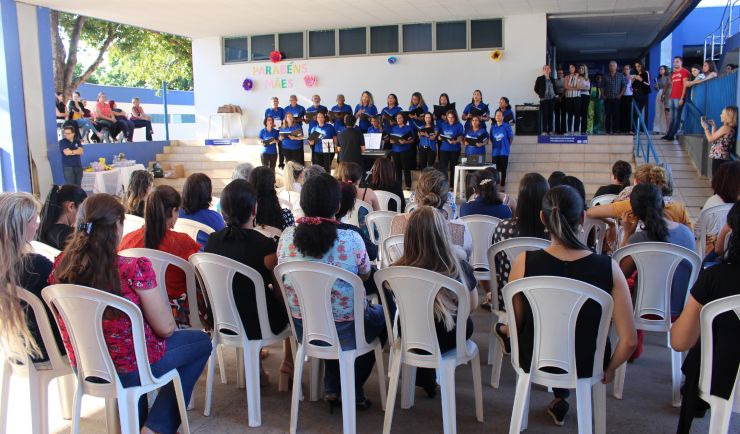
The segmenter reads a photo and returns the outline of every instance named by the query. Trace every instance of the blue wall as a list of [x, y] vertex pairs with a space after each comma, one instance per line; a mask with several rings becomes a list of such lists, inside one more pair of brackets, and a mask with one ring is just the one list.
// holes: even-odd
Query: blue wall
[[93, 161], [97, 161], [101, 157], [105, 157], [109, 165], [113, 156], [123, 152], [128, 160], [135, 160], [147, 167], [149, 161], [155, 161], [157, 153], [162, 153], [163, 147], [169, 144], [165, 141], [155, 141], [152, 142], [114, 143], [106, 143], [86, 145], [84, 148], [84, 153], [81, 159], [84, 167]]
[[[133, 97], [139, 97], [142, 104], [163, 104], [162, 95], [157, 95], [162, 91], [143, 88], [109, 86], [93, 84], [82, 84], [78, 89], [82, 98], [92, 102], [96, 101], [99, 92], [104, 92], [109, 100], [124, 102], [130, 102]], [[194, 92], [190, 91], [167, 90], [167, 99], [168, 105], [194, 105]]]

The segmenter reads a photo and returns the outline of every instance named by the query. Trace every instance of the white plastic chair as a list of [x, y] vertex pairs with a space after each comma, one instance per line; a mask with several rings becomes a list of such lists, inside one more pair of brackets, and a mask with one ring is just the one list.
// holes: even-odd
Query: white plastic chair
[[293, 205], [290, 201], [285, 199], [281, 197], [278, 197], [278, 200], [281, 208], [285, 208], [291, 210], [293, 209]]
[[2, 379], [2, 393], [0, 397], [0, 432], [4, 433], [8, 432], [6, 426], [8, 419], [7, 415], [8, 403], [11, 398], [10, 393], [10, 381], [12, 376], [19, 376], [28, 379], [30, 396], [31, 418], [30, 423], [33, 434], [49, 434], [48, 407], [49, 398], [48, 393], [49, 384], [53, 379], [58, 379], [59, 393], [63, 419], [71, 419], [71, 412], [74, 393], [74, 377], [68, 358], [60, 353], [43, 303], [40, 299], [30, 292], [24, 289], [20, 289], [19, 294], [21, 299], [26, 303], [33, 313], [41, 338], [40, 344], [45, 348], [49, 360], [36, 365], [29, 356], [17, 356], [10, 354], [4, 354], [0, 363], [0, 375]]
[[581, 231], [577, 234], [579, 239], [584, 245], [588, 245], [588, 239], [592, 229], [594, 232], [594, 238], [595, 242], [594, 247], [595, 254], [601, 254], [603, 250], [607, 229], [607, 224], [602, 220], [593, 218], [586, 216]]
[[[391, 223], [393, 219], [398, 213], [391, 211], [373, 211], [366, 216], [365, 223], [368, 229], [368, 233], [371, 241], [376, 245], [382, 247], [384, 240], [390, 235]], [[379, 254], [380, 261], [382, 262], [383, 252], [381, 247]]]
[[[83, 395], [105, 398], [107, 404], [117, 399], [122, 434], [139, 434], [138, 399], [144, 394], [162, 387], [172, 382], [176, 393], [181, 421], [181, 433], [186, 434], [190, 432], [185, 399], [178, 370], [174, 369], [156, 378], [152, 373], [148, 359], [145, 340], [143, 316], [139, 307], [129, 300], [97, 289], [72, 284], [56, 284], [43, 289], [42, 295], [47, 304], [58, 312], [70, 338], [77, 362], [77, 377], [78, 387], [75, 395], [72, 434], [79, 434], [81, 405]], [[116, 309], [131, 320], [132, 340], [141, 386], [124, 387], [120, 381], [106, 344], [102, 326], [103, 312], [109, 307]]]
[[383, 268], [388, 266], [402, 257], [404, 249], [404, 234], [400, 234], [387, 237], [382, 243], [383, 259], [381, 266]]
[[696, 223], [697, 252], [702, 259], [706, 254], [706, 237], [709, 235], [717, 235], [725, 222], [733, 203], [717, 205], [703, 209], [700, 213]]
[[220, 208], [220, 197], [216, 197], [214, 196], [213, 195], [211, 204], [209, 208], [211, 210], [219, 212]]
[[30, 243], [33, 249], [34, 253], [41, 255], [50, 260], [48, 261], [54, 262], [56, 258], [61, 252], [61, 251], [51, 246], [41, 242], [35, 240]]
[[700, 316], [701, 328], [701, 367], [699, 383], [699, 397], [710, 404], [711, 412], [709, 434], [724, 434], [729, 432], [729, 425], [732, 413], [740, 413], [740, 375], [736, 374], [735, 386], [729, 399], [724, 399], [710, 394], [713, 365], [713, 321], [718, 315], [733, 311], [740, 320], [740, 294], [709, 302], [702, 308]]
[[405, 208], [405, 213], [408, 214], [409, 214], [415, 210], [419, 205], [417, 202], [412, 202], [414, 203], [407, 203], [406, 207]]
[[393, 193], [387, 191], [381, 190], [374, 190], [377, 197], [380, 205], [380, 209], [384, 211], [390, 211], [389, 207], [391, 200], [395, 201], [398, 210], [395, 212], [401, 213], [404, 211], [400, 208], [402, 203], [401, 198], [397, 195]]
[[[286, 327], [281, 333], [274, 335], [270, 326], [264, 289], [264, 282], [259, 272], [241, 263], [219, 255], [204, 253], [196, 253], [189, 258], [190, 263], [197, 269], [204, 282], [214, 318], [214, 329], [212, 343], [212, 352], [208, 367], [204, 416], [210, 416], [215, 362], [218, 346], [230, 346], [242, 349], [246, 382], [247, 405], [249, 424], [250, 428], [261, 426], [260, 361], [260, 351], [263, 347], [282, 340], [290, 335], [290, 330]], [[233, 291], [233, 279], [238, 273], [251, 280], [254, 284], [260, 328], [262, 339], [256, 340], [248, 339], [235, 303]]]
[[[520, 279], [509, 283], [503, 289], [506, 308], [510, 326], [511, 360], [518, 377], [509, 434], [518, 434], [527, 427], [530, 385], [534, 383], [549, 387], [576, 389], [578, 424], [578, 432], [582, 434], [606, 434], [606, 388], [602, 383], [604, 354], [613, 308], [613, 298], [604, 291], [592, 285], [577, 280], [553, 276], [538, 276]], [[587, 378], [577, 378], [575, 330], [580, 310], [589, 299], [600, 304], [602, 313], [599, 323], [593, 365], [592, 376]], [[534, 335], [532, 358], [528, 373], [520, 366], [518, 334], [512, 298], [517, 294], [525, 296], [531, 307]], [[548, 372], [543, 368], [557, 368], [561, 373]]]
[[200, 231], [208, 235], [209, 235], [215, 232], [213, 228], [197, 221], [185, 218], [178, 218], [174, 226], [173, 230], [177, 232], [181, 232], [186, 234], [190, 236], [194, 241], [197, 241], [197, 236]]
[[[365, 293], [363, 283], [357, 275], [335, 266], [311, 261], [291, 261], [279, 265], [273, 270], [282, 291], [286, 306], [290, 312], [284, 280], [289, 279], [294, 290], [293, 296], [297, 299], [302, 320], [303, 334], [297, 345], [297, 354], [295, 358], [291, 410], [290, 433], [295, 434], [297, 429], [299, 401], [301, 396], [301, 381], [303, 366], [302, 362], [306, 356], [324, 360], [330, 359], [339, 361], [341, 381], [341, 391], [343, 422], [343, 432], [347, 434], [356, 432], [355, 378], [354, 367], [356, 358], [374, 350], [380, 392], [381, 408], [385, 408], [386, 400], [386, 390], [382, 348], [379, 338], [369, 342], [365, 341], [364, 314], [364, 302]], [[356, 342], [356, 350], [343, 350], [340, 344], [332, 311], [331, 293], [334, 285], [339, 279], [352, 285], [354, 292], [354, 317], [361, 320], [354, 321]], [[290, 320], [293, 336], [297, 339], [294, 322]], [[326, 344], [326, 346], [316, 345], [316, 341]]]
[[[398, 321], [390, 319], [384, 292], [380, 291], [392, 351], [388, 403], [385, 414], [383, 433], [387, 434], [391, 432], [394, 407], [400, 375], [403, 367], [402, 408], [413, 407], [416, 368], [436, 368], [441, 391], [443, 425], [445, 434], [456, 433], [455, 371], [457, 366], [470, 363], [472, 369], [476, 416], [477, 422], [483, 422], [483, 402], [479, 352], [476, 344], [471, 340], [466, 340], [466, 326], [470, 311], [470, 304], [468, 290], [464, 283], [432, 271], [413, 267], [391, 267], [377, 271], [374, 277], [378, 288], [383, 288], [385, 282], [394, 295], [398, 309]], [[444, 288], [457, 295], [456, 348], [441, 354], [435, 329], [433, 309], [436, 296]]]
[[129, 214], [125, 214], [124, 222], [123, 227], [123, 232], [122, 236], [124, 236], [131, 232], [133, 232], [143, 227], [145, 222], [143, 218], [135, 215]]
[[618, 196], [619, 195], [610, 194], [605, 194], [592, 198], [590, 206], [593, 207], [598, 205], [611, 204]]
[[343, 220], [350, 224], [360, 227], [359, 215], [360, 209], [364, 209], [366, 211], [366, 215], [374, 211], [372, 207], [369, 203], [356, 198], [353, 209], [349, 211]]
[[[636, 293], [634, 307], [634, 318], [636, 329], [647, 331], [667, 333], [670, 342], [671, 312], [671, 288], [675, 272], [680, 263], [685, 260], [691, 264], [691, 275], [687, 283], [689, 290], [693, 285], [701, 268], [701, 259], [696, 252], [674, 244], [661, 242], [641, 242], [624, 247], [614, 252], [612, 258], [618, 263], [627, 256], [631, 256], [635, 263], [638, 274]], [[672, 403], [674, 407], [680, 406], [681, 398], [679, 389], [682, 377], [681, 368], [682, 354], [671, 349], [672, 377]], [[627, 364], [623, 363], [617, 370], [615, 375], [613, 395], [618, 399], [622, 399], [623, 388], [625, 379]], [[645, 318], [648, 316], [659, 318], [655, 319]]]
[[495, 229], [502, 219], [486, 215], [476, 215], [461, 216], [461, 219], [466, 225], [470, 232], [473, 243], [472, 251], [468, 262], [473, 268], [477, 280], [488, 280], [490, 277], [490, 269], [487, 254], [488, 250], [493, 243], [493, 236]]
[[492, 303], [491, 329], [489, 335], [489, 346], [487, 363], [492, 366], [491, 379], [490, 383], [492, 387], [498, 388], [500, 380], [500, 373], [504, 354], [498, 340], [495, 335], [495, 325], [499, 322], [506, 319], [506, 315], [499, 303], [498, 290], [496, 275], [495, 259], [497, 254], [504, 253], [512, 264], [516, 256], [525, 251], [529, 251], [543, 249], [550, 245], [550, 241], [544, 239], [533, 237], [519, 237], [501, 241], [492, 245], [488, 250], [487, 256], [489, 264], [492, 295], [491, 297]]

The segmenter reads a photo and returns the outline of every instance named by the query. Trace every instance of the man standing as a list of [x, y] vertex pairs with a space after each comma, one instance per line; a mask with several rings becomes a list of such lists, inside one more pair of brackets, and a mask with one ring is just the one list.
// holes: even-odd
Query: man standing
[[631, 133], [632, 129], [631, 120], [633, 93], [633, 85], [630, 65], [627, 64], [623, 66], [623, 72], [625, 88], [622, 98], [620, 99], [621, 113], [621, 132], [627, 134]]
[[665, 136], [661, 137], [661, 139], [673, 141], [677, 132], [679, 130], [686, 89], [686, 84], [688, 81], [689, 74], [688, 70], [682, 67], [682, 58], [676, 55], [673, 62], [673, 71], [671, 75], [671, 85], [672, 85], [669, 102], [670, 118], [670, 124], [668, 132]]
[[620, 128], [620, 100], [625, 90], [625, 85], [623, 73], [617, 71], [617, 62], [612, 60], [609, 64], [609, 70], [603, 79], [603, 93], [605, 101], [605, 130], [606, 134], [613, 134], [619, 132]]
[[541, 134], [548, 135], [552, 132], [553, 118], [553, 112], [555, 100], [555, 87], [551, 75], [551, 67], [547, 64], [542, 67], [543, 74], [536, 79], [534, 90], [540, 98]]
[[565, 130], [565, 116], [566, 116], [564, 104], [564, 86], [563, 82], [564, 74], [562, 67], [558, 67], [556, 71], [556, 80], [554, 80], [555, 92], [556, 96], [554, 102], [555, 122], [553, 126], [556, 133], [560, 135], [564, 134]]

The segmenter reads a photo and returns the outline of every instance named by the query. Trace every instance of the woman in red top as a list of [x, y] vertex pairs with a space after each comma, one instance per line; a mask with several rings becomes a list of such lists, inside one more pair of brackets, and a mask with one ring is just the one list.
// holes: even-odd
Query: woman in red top
[[[126, 298], [137, 305], [142, 311], [144, 322], [144, 331], [148, 357], [153, 374], [158, 377], [173, 369], [177, 369], [181, 379], [185, 400], [189, 401], [194, 386], [210, 355], [211, 344], [207, 334], [198, 330], [187, 330], [175, 331], [175, 321], [169, 312], [169, 308], [158, 293], [150, 289], [156, 287], [156, 276], [147, 258], [126, 258], [116, 255], [116, 247], [121, 237], [125, 212], [123, 207], [115, 197], [105, 194], [95, 194], [86, 199], [79, 208], [76, 230], [64, 251], [57, 259], [48, 283], [67, 283], [88, 286]], [[131, 331], [131, 322], [128, 316], [110, 309], [104, 313], [102, 327], [108, 349], [123, 387], [131, 387], [140, 384]], [[140, 420], [146, 421], [141, 433], [175, 433], [180, 423], [179, 412], [174, 387], [171, 383], [161, 389], [150, 411], [147, 411], [146, 394], [139, 401]], [[59, 328], [72, 366], [77, 367], [76, 359], [65, 325], [58, 319]]]
[[129, 120], [130, 119], [133, 123], [135, 128], [140, 128], [144, 127], [146, 130], [146, 141], [152, 141], [153, 131], [151, 121], [151, 116], [147, 115], [144, 110], [140, 103], [140, 99], [136, 97], [132, 99], [132, 106]]
[[[186, 260], [193, 254], [199, 252], [201, 246], [186, 234], [178, 232], [172, 230], [178, 218], [180, 206], [182, 202], [180, 194], [172, 187], [164, 185], [156, 187], [147, 197], [145, 208], [145, 223], [143, 227], [126, 235], [119, 245], [119, 251], [131, 248], [146, 248], [158, 250], [175, 255]], [[178, 268], [169, 266], [166, 272], [165, 281], [167, 291], [177, 323], [183, 325], [189, 325], [188, 305], [186, 290], [186, 280], [184, 272]]]

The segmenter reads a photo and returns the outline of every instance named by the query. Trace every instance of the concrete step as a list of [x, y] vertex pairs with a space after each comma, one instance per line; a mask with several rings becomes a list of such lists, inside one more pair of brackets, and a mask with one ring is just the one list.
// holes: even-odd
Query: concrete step
[[552, 154], [575, 153], [585, 154], [583, 153], [596, 154], [632, 154], [633, 150], [633, 143], [607, 144], [548, 144], [526, 143], [521, 143], [516, 140], [511, 147], [511, 154]]

